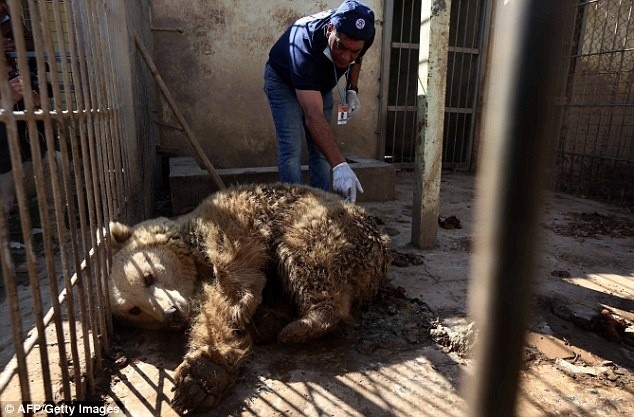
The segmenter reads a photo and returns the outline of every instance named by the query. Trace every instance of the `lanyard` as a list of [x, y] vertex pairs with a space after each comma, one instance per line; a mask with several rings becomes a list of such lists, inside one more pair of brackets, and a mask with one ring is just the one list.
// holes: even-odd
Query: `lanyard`
[[[336, 83], [337, 90], [340, 98], [340, 102], [341, 106], [346, 104], [346, 98], [344, 94], [343, 96], [341, 89], [339, 88], [339, 84], [337, 75], [337, 71], [336, 66], [333, 61], [333, 63], [334, 75]], [[350, 70], [350, 66], [349, 64], [348, 68], [344, 74], [345, 76], [346, 81], [346, 85], [347, 85], [348, 79], [348, 75]]]

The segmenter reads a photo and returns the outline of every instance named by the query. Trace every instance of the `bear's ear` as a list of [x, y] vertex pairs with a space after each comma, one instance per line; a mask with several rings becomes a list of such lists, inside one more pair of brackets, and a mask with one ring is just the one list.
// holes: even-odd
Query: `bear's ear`
[[117, 250], [121, 248], [128, 240], [132, 235], [133, 231], [130, 227], [124, 224], [117, 222], [109, 222], [110, 238], [111, 236], [110, 242], [112, 247]]

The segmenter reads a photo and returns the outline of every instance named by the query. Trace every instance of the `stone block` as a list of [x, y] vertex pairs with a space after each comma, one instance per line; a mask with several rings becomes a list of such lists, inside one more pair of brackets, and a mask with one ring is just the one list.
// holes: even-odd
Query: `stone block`
[[[174, 214], [182, 214], [194, 208], [208, 195], [217, 190], [216, 185], [206, 171], [199, 166], [193, 157], [174, 157], [169, 159], [169, 180], [171, 193], [172, 209]], [[393, 165], [376, 160], [360, 158], [350, 158], [349, 162], [359, 179], [364, 189], [364, 194], [358, 194], [357, 202], [395, 200], [395, 170]], [[238, 184], [261, 183], [270, 183], [278, 180], [277, 167], [257, 167], [253, 168], [241, 168], [217, 169], [216, 172], [227, 186]], [[304, 181], [308, 183], [308, 166], [302, 166]]]

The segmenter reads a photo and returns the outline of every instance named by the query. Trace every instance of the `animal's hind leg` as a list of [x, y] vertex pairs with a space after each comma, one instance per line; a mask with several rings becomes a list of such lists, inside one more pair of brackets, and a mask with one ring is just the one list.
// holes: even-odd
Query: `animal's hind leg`
[[343, 318], [339, 310], [329, 305], [321, 305], [312, 308], [301, 317], [287, 325], [278, 335], [278, 340], [283, 343], [301, 343], [319, 337], [332, 330], [343, 320], [348, 320], [347, 311]]

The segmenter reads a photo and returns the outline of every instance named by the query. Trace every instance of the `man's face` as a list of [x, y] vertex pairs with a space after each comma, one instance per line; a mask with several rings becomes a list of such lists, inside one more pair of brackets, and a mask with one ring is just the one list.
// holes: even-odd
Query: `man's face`
[[327, 30], [328, 44], [334, 64], [339, 68], [347, 68], [351, 63], [357, 59], [362, 50], [364, 45], [364, 41], [351, 39], [346, 35], [336, 31], [335, 27], [330, 23]]

